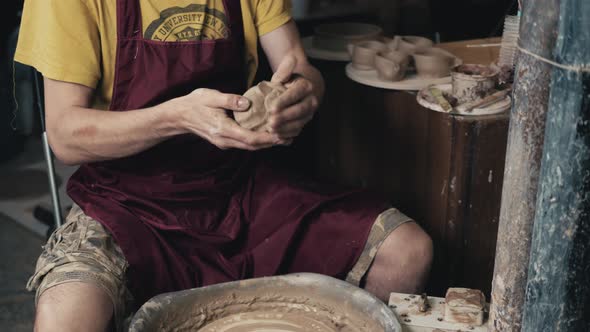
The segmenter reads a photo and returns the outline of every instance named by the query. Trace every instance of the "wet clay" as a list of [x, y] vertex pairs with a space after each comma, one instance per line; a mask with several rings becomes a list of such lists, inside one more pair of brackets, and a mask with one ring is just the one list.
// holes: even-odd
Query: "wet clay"
[[445, 301], [448, 306], [455, 307], [464, 307], [476, 309], [480, 310], [484, 308], [485, 302], [485, 297], [481, 291], [479, 290], [463, 288], [449, 288], [446, 294]]
[[229, 296], [222, 298], [190, 308], [185, 308], [188, 312], [182, 310], [171, 312], [162, 320], [166, 324], [155, 330], [162, 331], [181, 331], [188, 330], [204, 332], [252, 332], [256, 331], [297, 332], [356, 332], [365, 331], [384, 332], [383, 327], [379, 326], [376, 322], [341, 303], [330, 303], [331, 301], [319, 301], [303, 295], [270, 294], [256, 295], [238, 295], [232, 292]]
[[244, 95], [251, 103], [249, 109], [244, 112], [234, 112], [233, 114], [236, 121], [239, 125], [247, 129], [255, 131], [266, 131], [266, 126], [268, 122], [269, 114], [268, 110], [272, 104], [286, 89], [283, 84], [264, 81], [248, 90]]
[[334, 324], [317, 319], [316, 317], [300, 315], [288, 313], [272, 313], [256, 312], [254, 313], [249, 313], [235, 314], [216, 321], [204, 327], [199, 331], [208, 332], [248, 332], [265, 331], [306, 332], [329, 332], [343, 330], [338, 328]]
[[343, 281], [325, 276], [306, 273], [269, 277], [237, 281], [160, 295], [145, 303], [134, 316], [129, 328], [129, 332], [172, 332], [189, 331], [212, 332], [281, 332], [359, 332], [363, 331], [380, 332], [400, 332], [401, 327], [393, 311], [375, 297], [363, 290]]

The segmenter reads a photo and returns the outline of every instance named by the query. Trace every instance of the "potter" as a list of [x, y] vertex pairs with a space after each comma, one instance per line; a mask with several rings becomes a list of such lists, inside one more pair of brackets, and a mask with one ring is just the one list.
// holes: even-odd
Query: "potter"
[[[432, 259], [432, 241], [416, 222], [393, 207], [388, 198], [360, 189], [321, 183], [277, 161], [274, 153], [266, 149], [282, 149], [299, 137], [319, 109], [326, 87], [321, 73], [308, 60], [287, 0], [201, 0], [114, 0], [64, 1], [26, 0], [16, 61], [35, 67], [44, 77], [47, 138], [56, 157], [66, 164], [79, 166], [67, 183], [67, 192], [74, 203], [64, 223], [45, 246], [27, 287], [37, 295], [36, 327], [40, 331], [102, 331], [114, 328], [124, 332], [126, 319], [136, 308], [158, 294], [209, 286], [239, 280], [305, 271], [333, 276], [368, 290], [385, 301], [392, 290], [417, 291], [424, 286]], [[354, 50], [356, 65], [373, 70], [375, 54], [387, 48], [382, 42], [360, 42]], [[284, 90], [265, 83], [243, 96], [255, 80], [261, 50], [273, 71], [262, 78], [284, 86]], [[180, 25], [177, 18], [210, 14], [216, 18], [203, 25], [189, 20]], [[76, 20], [75, 29], [64, 29], [63, 22]]]

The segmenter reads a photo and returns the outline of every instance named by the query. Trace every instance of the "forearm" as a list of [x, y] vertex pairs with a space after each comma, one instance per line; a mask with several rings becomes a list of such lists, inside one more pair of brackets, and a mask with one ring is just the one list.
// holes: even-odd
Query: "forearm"
[[174, 110], [171, 102], [167, 102], [150, 108], [120, 112], [99, 110], [82, 107], [71, 106], [59, 113], [59, 118], [51, 119], [59, 124], [48, 127], [48, 137], [53, 150], [59, 159], [68, 164], [79, 164], [114, 159], [133, 155], [145, 150], [175, 135], [181, 134], [182, 130], [176, 124], [173, 117]]
[[311, 82], [313, 86], [313, 94], [317, 97], [318, 101], [322, 100], [325, 88], [324, 81], [320, 72], [309, 63], [301, 42], [295, 23], [292, 21], [275, 30], [261, 37], [261, 43], [273, 71], [276, 72], [281, 62], [286, 58], [291, 57], [295, 59], [295, 67], [292, 72], [301, 75]]

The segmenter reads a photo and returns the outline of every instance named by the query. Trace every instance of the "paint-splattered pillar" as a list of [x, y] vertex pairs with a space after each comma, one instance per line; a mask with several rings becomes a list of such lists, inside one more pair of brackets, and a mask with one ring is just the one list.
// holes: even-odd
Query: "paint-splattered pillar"
[[[526, 284], [532, 230], [533, 226], [544, 136], [546, 114], [548, 106], [551, 66], [528, 54], [519, 52], [515, 75], [514, 104], [511, 114], [502, 199], [495, 263], [490, 318], [490, 330], [495, 331], [520, 331]], [[556, 39], [559, 5], [557, 0], [525, 1], [520, 30], [520, 46], [544, 57], [551, 58]]]
[[539, 190], [532, 242], [522, 331], [572, 331], [590, 331], [590, 2], [586, 0], [563, 0], [560, 5], [559, 35], [555, 51], [555, 59], [561, 65], [555, 65], [552, 73], [551, 90]]

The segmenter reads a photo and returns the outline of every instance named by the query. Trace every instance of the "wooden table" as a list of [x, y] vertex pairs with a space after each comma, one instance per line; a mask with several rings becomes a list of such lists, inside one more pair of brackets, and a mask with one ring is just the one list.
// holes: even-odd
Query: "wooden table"
[[[327, 84], [325, 101], [314, 124], [316, 137], [316, 174], [320, 179], [347, 185], [365, 187], [385, 194], [395, 206], [419, 222], [431, 235], [435, 243], [435, 262], [429, 287], [432, 294], [442, 296], [447, 287], [456, 286], [479, 288], [489, 295], [493, 268], [509, 118], [507, 113], [489, 116], [465, 117], [430, 111], [418, 105], [413, 93], [385, 90], [360, 85], [348, 79], [344, 73], [344, 63], [312, 61], [324, 74]], [[497, 38], [439, 45], [464, 59], [464, 63], [476, 63], [489, 64], [497, 58], [499, 48], [466, 48], [467, 44], [498, 43]]]
[[501, 38], [495, 37], [491, 38], [472, 40], [455, 42], [443, 43], [438, 46], [443, 48], [460, 57], [464, 63], [489, 64], [497, 60], [499, 56], [500, 47], [495, 46], [479, 47], [472, 47], [478, 45], [483, 45], [498, 44], [501, 42]]

